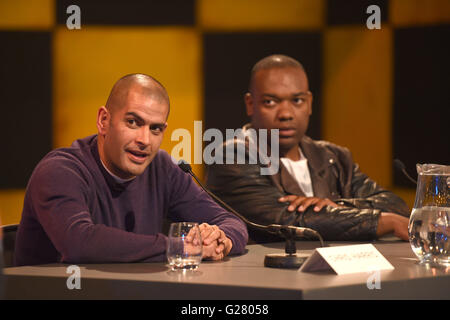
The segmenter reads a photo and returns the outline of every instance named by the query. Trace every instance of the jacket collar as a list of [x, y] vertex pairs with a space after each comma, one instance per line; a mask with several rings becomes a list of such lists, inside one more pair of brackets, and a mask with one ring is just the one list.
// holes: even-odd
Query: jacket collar
[[[326, 150], [308, 136], [304, 136], [299, 145], [303, 153], [308, 160], [308, 166], [310, 173], [314, 195], [315, 197], [328, 198], [330, 197], [330, 193], [328, 184], [325, 178], [325, 174], [330, 166], [336, 162], [334, 155], [330, 155]], [[304, 192], [302, 191], [294, 177], [293, 178], [280, 160], [279, 163], [279, 173], [269, 176], [276, 187], [281, 191], [290, 194], [305, 196]], [[243, 126], [244, 131], [252, 127], [250, 123]]]
[[304, 136], [300, 143], [302, 150], [308, 160], [308, 165], [310, 172], [313, 187], [314, 195], [315, 197], [326, 198], [330, 198], [331, 196], [329, 186], [325, 176], [328, 171], [330, 166], [332, 166], [336, 163], [336, 159], [334, 155], [329, 153], [326, 149], [320, 146], [320, 143], [315, 142], [309, 136]]
[[[304, 155], [308, 161], [308, 168], [309, 168], [312, 186], [315, 197], [326, 198], [330, 198], [330, 193], [328, 183], [325, 177], [325, 174], [330, 164], [328, 160], [329, 156], [324, 149], [317, 146], [311, 138], [305, 136], [299, 144], [300, 147]], [[285, 167], [280, 160], [280, 165], [279, 180], [284, 192], [300, 196], [306, 196], [293, 176], [288, 171], [286, 167]]]

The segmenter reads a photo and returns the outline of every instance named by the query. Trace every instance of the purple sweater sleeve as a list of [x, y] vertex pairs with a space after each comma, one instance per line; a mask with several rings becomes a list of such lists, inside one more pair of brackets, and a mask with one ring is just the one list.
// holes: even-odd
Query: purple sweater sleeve
[[52, 165], [54, 161], [45, 161], [41, 163], [29, 184], [28, 190], [36, 217], [46, 233], [61, 256], [61, 262], [86, 263], [126, 262], [149, 261], [160, 261], [164, 259], [166, 238], [163, 234], [149, 235], [136, 234], [101, 224], [93, 224], [87, 203], [88, 195], [90, 189], [86, 182], [71, 161], [66, 159], [59, 159], [57, 166]]
[[240, 254], [244, 253], [248, 238], [247, 226], [238, 218], [218, 205], [210, 196], [197, 185], [191, 177], [180, 169], [170, 161], [169, 162], [171, 176], [170, 181], [170, 203], [169, 218], [175, 221], [181, 221], [206, 222], [211, 225], [216, 225], [225, 232], [226, 236], [232, 241], [233, 245], [230, 254]]
[[[42, 160], [34, 172], [27, 189], [26, 205], [31, 207], [28, 211], [33, 213], [60, 256], [59, 262], [77, 263], [140, 262], [165, 261], [166, 236], [157, 232], [158, 227], [154, 226], [139, 234], [93, 221], [90, 209], [93, 198], [97, 197], [95, 189], [91, 186], [92, 180], [85, 177], [88, 173], [84, 167], [77, 164], [76, 160], [62, 156]], [[205, 222], [219, 226], [233, 242], [231, 254], [239, 254], [244, 252], [248, 237], [246, 226], [237, 218], [220, 207], [181, 170], [174, 164], [165, 152], [157, 157], [150, 173], [154, 187], [150, 192], [158, 192], [157, 202], [167, 203], [169, 217], [175, 221], [186, 221]], [[159, 211], [155, 211], [151, 214], [164, 215]]]

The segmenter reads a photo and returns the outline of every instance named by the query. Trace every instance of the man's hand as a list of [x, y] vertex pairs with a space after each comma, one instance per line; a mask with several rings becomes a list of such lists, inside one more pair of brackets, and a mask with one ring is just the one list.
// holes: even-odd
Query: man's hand
[[409, 241], [408, 227], [409, 223], [409, 219], [403, 216], [394, 213], [382, 212], [379, 217], [377, 231], [377, 237], [383, 236], [383, 235], [392, 233], [396, 236], [405, 241]]
[[277, 200], [280, 202], [290, 202], [288, 209], [288, 211], [295, 211], [297, 208], [297, 211], [302, 212], [306, 210], [309, 206], [314, 205], [314, 211], [319, 212], [324, 206], [329, 205], [333, 207], [337, 207], [340, 206], [327, 198], [310, 197], [306, 197], [293, 195], [288, 195], [282, 197]]
[[204, 223], [199, 226], [202, 240], [203, 244], [203, 254], [202, 258], [205, 259], [220, 260], [224, 258], [231, 251], [232, 247], [232, 242], [218, 226], [214, 225], [210, 225], [206, 223]]

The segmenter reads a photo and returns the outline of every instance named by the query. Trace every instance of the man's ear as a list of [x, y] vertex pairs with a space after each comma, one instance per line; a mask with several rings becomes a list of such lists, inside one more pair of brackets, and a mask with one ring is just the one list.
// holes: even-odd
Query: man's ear
[[244, 97], [244, 101], [246, 106], [246, 112], [249, 117], [253, 116], [254, 108], [253, 102], [254, 104], [253, 98], [251, 94], [252, 93], [247, 92]]
[[110, 114], [108, 110], [103, 106], [99, 108], [97, 118], [97, 126], [99, 135], [105, 135], [108, 129], [109, 125], [110, 118]]

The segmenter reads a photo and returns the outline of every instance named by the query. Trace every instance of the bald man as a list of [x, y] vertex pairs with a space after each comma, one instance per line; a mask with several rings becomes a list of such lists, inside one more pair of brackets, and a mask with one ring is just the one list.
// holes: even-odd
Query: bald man
[[[380, 186], [360, 171], [358, 165], [354, 163], [349, 150], [326, 141], [315, 141], [305, 135], [312, 112], [312, 94], [309, 89], [307, 76], [303, 67], [296, 59], [282, 55], [271, 55], [256, 63], [252, 70], [249, 91], [244, 97], [247, 113], [252, 122], [243, 127], [244, 135], [252, 130], [279, 130], [278, 145], [270, 147], [279, 149], [279, 171], [272, 175], [261, 175], [260, 164], [215, 164], [208, 167], [207, 182], [209, 187], [235, 209], [252, 221], [267, 225], [273, 223], [313, 228], [327, 240], [372, 240], [384, 235], [392, 233], [404, 240], [408, 240], [408, 223], [409, 209], [402, 199]], [[264, 242], [278, 240], [269, 235], [255, 230], [249, 230], [250, 238], [257, 242]], [[225, 144], [235, 144], [234, 151], [238, 150], [237, 145], [244, 142], [241, 140], [229, 141]], [[247, 141], [246, 148], [251, 144]]]
[[246, 227], [241, 221], [217, 205], [193, 182], [191, 178], [175, 165], [167, 153], [159, 149], [166, 128], [170, 105], [167, 93], [163, 86], [152, 77], [142, 74], [132, 74], [122, 78], [115, 84], [105, 105], [99, 109], [97, 119], [98, 134], [77, 140], [68, 148], [56, 149], [44, 157], [34, 170], [27, 187], [22, 216], [17, 235], [15, 265], [30, 265], [52, 263], [97, 263], [165, 261], [166, 236], [161, 233], [164, 220], [199, 222], [202, 235], [204, 259], [219, 260], [229, 254], [239, 254], [243, 252], [248, 238]]

